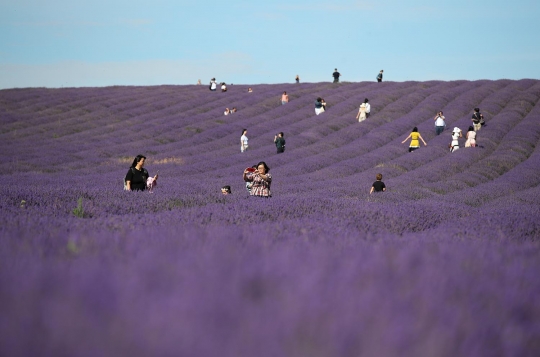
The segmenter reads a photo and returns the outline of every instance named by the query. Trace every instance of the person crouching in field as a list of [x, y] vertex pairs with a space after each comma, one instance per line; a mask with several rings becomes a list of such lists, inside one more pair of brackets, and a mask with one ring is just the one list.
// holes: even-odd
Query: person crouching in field
[[272, 180], [272, 176], [269, 172], [270, 168], [266, 164], [266, 163], [262, 161], [257, 164], [256, 170], [252, 172], [248, 169], [244, 170], [243, 174], [243, 178], [245, 182], [252, 182], [251, 188], [249, 191], [251, 196], [263, 197], [267, 198], [271, 197], [271, 193], [270, 188]]
[[383, 181], [382, 183], [382, 173], [381, 175], [380, 173], [376, 175], [376, 181], [374, 182], [370, 191], [370, 195], [371, 194], [374, 192], [382, 192], [386, 191], [386, 187], [384, 183]]

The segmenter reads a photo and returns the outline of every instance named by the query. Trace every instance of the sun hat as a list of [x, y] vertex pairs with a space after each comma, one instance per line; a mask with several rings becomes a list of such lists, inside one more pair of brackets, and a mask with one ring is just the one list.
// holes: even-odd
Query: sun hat
[[462, 130], [457, 127], [454, 127], [453, 131], [454, 133], [459, 132]]

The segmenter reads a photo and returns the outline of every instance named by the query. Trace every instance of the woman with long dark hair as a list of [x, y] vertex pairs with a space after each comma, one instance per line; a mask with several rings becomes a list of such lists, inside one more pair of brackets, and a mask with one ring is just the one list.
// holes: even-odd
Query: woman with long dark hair
[[410, 138], [411, 138], [411, 140], [409, 148], [409, 152], [411, 152], [419, 148], [420, 146], [419, 139], [423, 142], [426, 147], [428, 145], [427, 144], [422, 137], [418, 131], [417, 127], [414, 127], [412, 131], [406, 139], [401, 142], [404, 143]]
[[[137, 155], [134, 160], [125, 177], [125, 189], [129, 191], [144, 191], [147, 187], [147, 181], [150, 176], [147, 170], [143, 167], [145, 163], [146, 157], [142, 155]], [[157, 173], [153, 178], [153, 183], [155, 184], [158, 177]]]

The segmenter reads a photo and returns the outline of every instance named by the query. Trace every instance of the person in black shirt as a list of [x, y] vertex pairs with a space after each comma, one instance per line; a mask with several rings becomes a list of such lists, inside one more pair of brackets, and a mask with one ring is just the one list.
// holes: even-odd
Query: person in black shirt
[[285, 143], [284, 134], [285, 133], [281, 132], [277, 134], [276, 134], [274, 139], [274, 143], [275, 143], [277, 149], [277, 153], [283, 153], [285, 149]]
[[[146, 189], [147, 179], [149, 178], [149, 174], [147, 170], [143, 168], [146, 158], [146, 157], [142, 155], [138, 155], [134, 160], [132, 164], [125, 177], [125, 184], [126, 190], [131, 191], [143, 191]], [[157, 173], [153, 180], [156, 181], [158, 177]]]
[[385, 184], [381, 181], [382, 179], [382, 174], [378, 173], [376, 177], [376, 181], [373, 184], [370, 193], [371, 195], [374, 191], [377, 192], [383, 192], [387, 189], [386, 188]]
[[472, 117], [471, 121], [472, 119], [474, 130], [475, 132], [480, 130], [483, 122], [484, 122], [484, 120], [483, 116], [480, 112], [480, 110], [479, 108], [475, 108]]
[[339, 81], [340, 74], [337, 70], [337, 69], [336, 67], [335, 72], [333, 72], [333, 76], [334, 80], [333, 83], [338, 83]]

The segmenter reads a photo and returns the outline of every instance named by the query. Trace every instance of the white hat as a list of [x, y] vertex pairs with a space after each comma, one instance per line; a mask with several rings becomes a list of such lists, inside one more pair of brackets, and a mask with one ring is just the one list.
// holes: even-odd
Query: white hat
[[459, 127], [454, 127], [453, 131], [454, 133], [459, 132], [461, 132], [461, 129], [457, 128]]

